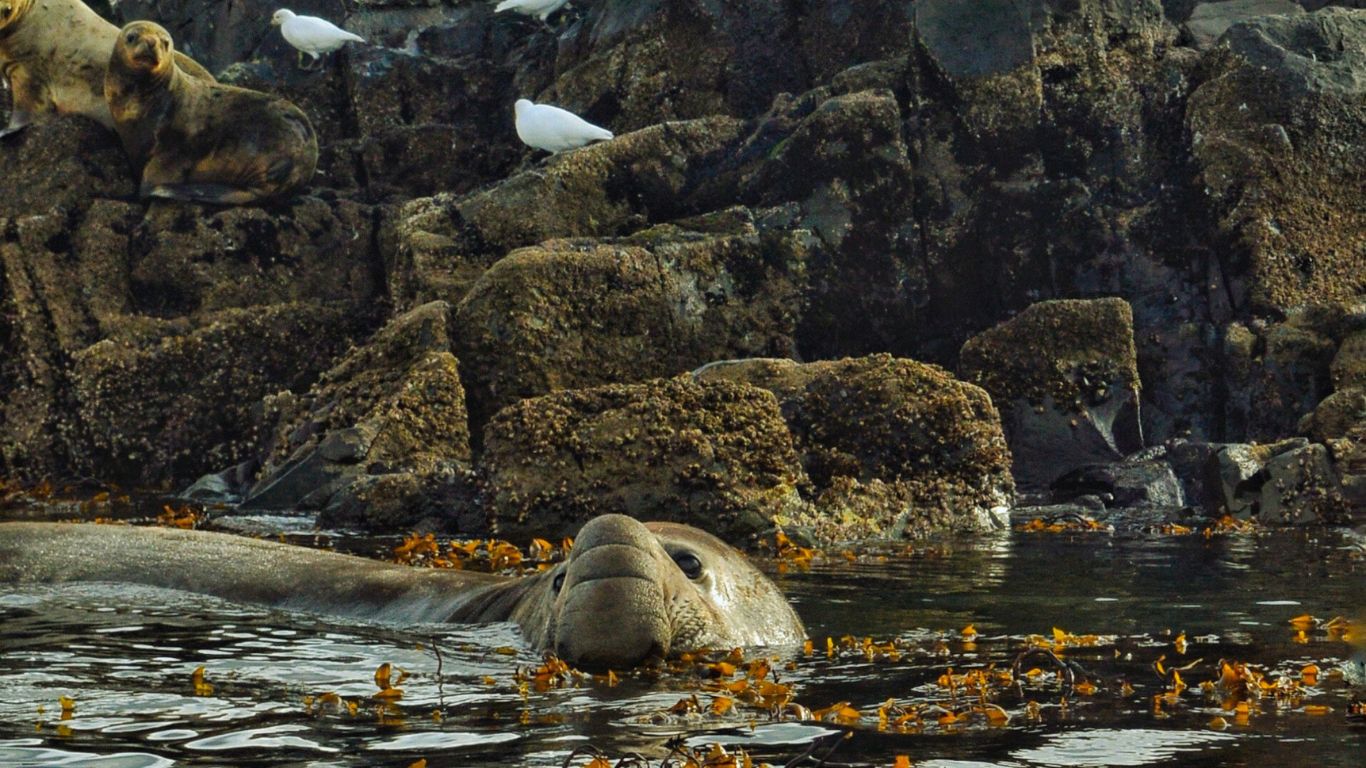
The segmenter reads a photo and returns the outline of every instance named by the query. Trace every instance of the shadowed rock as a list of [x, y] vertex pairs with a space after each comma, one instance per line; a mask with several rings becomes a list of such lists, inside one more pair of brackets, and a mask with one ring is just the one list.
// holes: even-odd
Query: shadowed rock
[[1012, 319], [966, 342], [960, 354], [960, 375], [985, 389], [1000, 409], [1014, 463], [1015, 481], [1028, 488], [1040, 488], [1078, 466], [1118, 459], [1143, 447], [1139, 418], [1139, 381], [1133, 341], [1132, 314], [1126, 301], [1115, 299], [1040, 302]]

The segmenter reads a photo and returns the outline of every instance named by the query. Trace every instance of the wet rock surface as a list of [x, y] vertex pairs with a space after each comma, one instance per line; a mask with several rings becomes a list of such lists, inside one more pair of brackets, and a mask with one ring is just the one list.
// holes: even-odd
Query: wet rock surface
[[[332, 54], [317, 72], [298, 71], [263, 2], [129, 0], [99, 8], [115, 22], [154, 17], [224, 81], [284, 95], [307, 111], [321, 138], [320, 170], [307, 194], [280, 207], [233, 209], [142, 203], [114, 136], [79, 118], [50, 119], [0, 142], [0, 476], [29, 481], [79, 476], [140, 486], [184, 488], [209, 471], [205, 494], [261, 493], [292, 467], [299, 482], [277, 502], [320, 508], [333, 524], [389, 528], [411, 519], [473, 532], [496, 522], [562, 524], [588, 511], [695, 503], [688, 519], [747, 534], [788, 514], [886, 536], [966, 523], [966, 511], [1011, 494], [1004, 459], [990, 444], [1003, 425], [1020, 488], [1118, 505], [1174, 501], [1168, 468], [1186, 505], [1292, 523], [1362, 515], [1366, 249], [1359, 160], [1366, 137], [1366, 12], [1355, 2], [1026, 0], [816, 0], [787, 4], [672, 1], [571, 3], [548, 27], [471, 0], [302, 0], [293, 10], [328, 17], [369, 40]], [[763, 472], [732, 455], [694, 497], [675, 466], [704, 442], [661, 442], [656, 494], [629, 478], [620, 445], [563, 482], [587, 484], [543, 508], [507, 495], [530, 480], [511, 471], [534, 448], [505, 427], [569, 407], [580, 425], [632, 410], [599, 392], [672, 424], [680, 402], [731, 402], [666, 379], [721, 359], [786, 357], [728, 397], [764, 415]], [[519, 96], [559, 104], [617, 132], [617, 140], [545, 159], [516, 141], [510, 107]], [[394, 410], [426, 414], [396, 448], [374, 448]], [[908, 435], [900, 447], [848, 443], [860, 423]], [[1306, 437], [1290, 459], [1258, 447]], [[949, 510], [955, 497], [963, 508], [891, 521], [887, 510]], [[953, 429], [940, 418], [958, 407], [971, 416]], [[1134, 460], [1146, 441], [1167, 453]], [[1225, 454], [1221, 472], [1195, 471]], [[910, 430], [910, 412], [933, 428]]]

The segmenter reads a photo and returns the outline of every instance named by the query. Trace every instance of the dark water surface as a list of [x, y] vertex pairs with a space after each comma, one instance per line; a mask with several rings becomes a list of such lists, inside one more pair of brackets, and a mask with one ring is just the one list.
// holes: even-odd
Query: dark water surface
[[[1283, 532], [1215, 537], [1015, 534], [989, 539], [963, 539], [850, 562], [837, 554], [802, 572], [777, 576], [807, 624], [816, 648], [750, 652], [749, 659], [767, 655], [798, 702], [815, 711], [844, 700], [862, 716], [856, 725], [774, 720], [754, 710], [679, 715], [664, 711], [694, 692], [704, 707], [714, 700], [697, 671], [634, 674], [614, 686], [594, 680], [543, 692], [519, 690], [516, 673], [539, 663], [510, 626], [385, 626], [253, 608], [181, 593], [116, 585], [0, 589], [0, 766], [405, 766], [422, 757], [432, 766], [558, 766], [577, 747], [594, 744], [614, 760], [634, 751], [657, 763], [673, 742], [742, 744], [754, 757], [780, 766], [828, 734], [850, 731], [826, 764], [890, 766], [902, 754], [918, 766], [1310, 766], [1358, 768], [1366, 763], [1366, 729], [1345, 717], [1360, 672], [1346, 643], [1318, 627], [1299, 638], [1288, 620], [1304, 613], [1320, 619], [1366, 614], [1366, 562], [1348, 540], [1333, 532]], [[879, 731], [877, 711], [889, 698], [904, 706], [968, 710], [978, 696], [941, 687], [940, 676], [994, 665], [1008, 669], [1035, 634], [1050, 637], [1054, 626], [1075, 635], [1098, 635], [1094, 646], [1064, 650], [1076, 679], [1095, 683], [1095, 692], [1064, 691], [1055, 663], [1037, 653], [1020, 664], [1043, 672], [1022, 687], [995, 690], [990, 698], [1011, 716], [1003, 726], [977, 716], [957, 724], [939, 724], [931, 709], [916, 732]], [[1221, 707], [1221, 694], [1203, 695], [1198, 683], [1217, 678], [1220, 658], [1256, 665], [1272, 675], [1295, 678], [1311, 662], [1323, 672], [1294, 699], [1264, 698], [1243, 721]], [[409, 671], [400, 702], [386, 709], [373, 703], [375, 669], [385, 661]], [[1169, 687], [1152, 666], [1161, 657], [1166, 668], [1197, 664], [1180, 674], [1191, 687], [1157, 709], [1152, 698]], [[896, 642], [896, 659], [876, 658], [838, 641], [843, 636]], [[304, 698], [329, 692], [359, 704], [356, 714], [332, 705], [309, 711]], [[213, 692], [196, 696], [190, 674], [202, 664]], [[60, 696], [75, 699], [75, 710], [64, 721]], [[961, 630], [971, 623], [981, 636], [965, 644]], [[1189, 643], [1182, 656], [1172, 642], [1183, 631]], [[1215, 717], [1226, 718], [1226, 730], [1209, 727]]]

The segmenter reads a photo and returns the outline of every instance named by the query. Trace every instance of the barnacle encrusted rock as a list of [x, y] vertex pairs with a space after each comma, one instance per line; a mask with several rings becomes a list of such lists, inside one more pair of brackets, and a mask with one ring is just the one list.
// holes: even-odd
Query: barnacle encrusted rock
[[[394, 319], [369, 341], [343, 358], [304, 395], [281, 394], [266, 403], [277, 415], [273, 443], [259, 477], [244, 502], [247, 507], [277, 509], [337, 505], [333, 497], [363, 476], [411, 472], [418, 477], [436, 472], [453, 474], [452, 464], [468, 463], [471, 457], [464, 397], [457, 360], [450, 350], [450, 307], [445, 302], [430, 302]], [[346, 515], [349, 523], [366, 523], [365, 514], [356, 505], [365, 500], [352, 493]], [[396, 513], [386, 509], [373, 523], [395, 524]]]
[[801, 302], [806, 251], [801, 234], [760, 234], [745, 215], [738, 215], [734, 234], [698, 233], [675, 226], [654, 227], [621, 240], [556, 240], [517, 250], [491, 267], [475, 284], [456, 310], [460, 331], [455, 341], [470, 390], [471, 414], [475, 425], [516, 400], [562, 389], [631, 382], [680, 374], [716, 358], [792, 353]]
[[1132, 313], [1127, 302], [1118, 298], [1090, 300], [1040, 301], [1015, 317], [969, 340], [960, 351], [959, 372], [963, 379], [985, 389], [1000, 410], [1014, 461], [1014, 477], [1023, 486], [1037, 489], [1078, 466], [1115, 460], [1143, 447], [1139, 419], [1139, 378], [1133, 335]]
[[588, 518], [613, 511], [645, 519], [681, 521], [713, 531], [740, 546], [778, 519], [794, 517], [805, 505], [797, 490], [807, 480], [773, 394], [759, 388], [726, 382], [699, 383], [686, 376], [634, 384], [564, 391], [521, 401], [504, 409], [486, 426], [483, 464], [486, 485], [484, 495], [490, 526], [499, 536], [570, 535]]
[[237, 463], [254, 454], [260, 435], [258, 404], [265, 395], [285, 389], [306, 387], [352, 337], [355, 325], [339, 310], [306, 303], [224, 310], [191, 320], [145, 322], [137, 331], [108, 337], [73, 355], [70, 378], [88, 444], [78, 455], [88, 471], [132, 486], [157, 487], [172, 478], [191, 477]]
[[696, 372], [698, 380], [743, 382], [772, 392], [777, 398], [811, 484], [813, 507], [784, 522], [811, 529], [819, 540], [834, 540], [865, 537], [909, 537], [947, 529], [981, 530], [995, 525], [994, 512], [1014, 502], [1009, 455], [996, 410], [984, 390], [957, 380], [939, 367], [884, 355], [803, 364], [787, 359], [722, 360]]
[[1214, 75], [1191, 94], [1188, 114], [1192, 151], [1220, 229], [1228, 241], [1227, 262], [1247, 264], [1246, 299], [1257, 309], [1286, 309], [1303, 303], [1350, 298], [1366, 291], [1366, 209], [1361, 204], [1360, 156], [1366, 137], [1366, 12], [1328, 7], [1312, 14], [1261, 17], [1232, 26], [1222, 38], [1227, 51]]

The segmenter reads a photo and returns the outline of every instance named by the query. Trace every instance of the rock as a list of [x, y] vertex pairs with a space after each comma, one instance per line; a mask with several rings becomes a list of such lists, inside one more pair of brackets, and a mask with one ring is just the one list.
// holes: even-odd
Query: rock
[[483, 470], [486, 480], [484, 496], [491, 529], [501, 537], [516, 539], [531, 535], [555, 537], [572, 535], [583, 521], [598, 514], [617, 512], [648, 519], [680, 521], [705, 528], [738, 546], [806, 506], [796, 489], [807, 481], [773, 394], [754, 387], [729, 383], [700, 383], [684, 377], [633, 384], [564, 391], [517, 402], [497, 414], [485, 431]]
[[714, 170], [738, 143], [744, 123], [730, 118], [718, 117], [655, 125], [614, 139], [548, 158], [542, 166], [512, 176], [490, 188], [465, 197], [457, 207], [460, 220], [452, 230], [468, 229], [460, 235], [476, 239], [486, 251], [504, 251], [554, 238], [619, 235], [653, 222], [662, 222], [703, 211], [688, 208], [688, 199], [704, 183], [712, 183]]
[[1347, 508], [1340, 484], [1333, 470], [1326, 447], [1297, 438], [1270, 445], [1229, 445], [1212, 457], [1209, 467], [1211, 485], [1221, 490], [1210, 512], [1214, 514], [1228, 513], [1242, 519], [1255, 518], [1264, 524], [1342, 523], [1347, 520]]
[[253, 454], [259, 438], [258, 403], [267, 394], [308, 385], [356, 333], [355, 321], [342, 311], [309, 304], [286, 304], [220, 311], [191, 320], [164, 321], [135, 334], [104, 339], [75, 354], [71, 362], [72, 394], [88, 444], [82, 445], [73, 461], [80, 471], [131, 487], [161, 487], [239, 462]]
[[1333, 387], [1339, 390], [1354, 387], [1366, 386], [1366, 331], [1357, 331], [1347, 336], [1340, 345], [1330, 365], [1330, 373]]
[[1296, 433], [1299, 421], [1333, 390], [1330, 381], [1330, 364], [1334, 357], [1336, 346], [1332, 339], [1292, 321], [1271, 326], [1257, 341], [1260, 354], [1249, 376], [1230, 399], [1234, 418], [1244, 423], [1244, 433], [1254, 440], [1271, 441]]
[[1204, 2], [1195, 6], [1182, 28], [1192, 45], [1201, 49], [1207, 49], [1213, 46], [1217, 41], [1232, 25], [1261, 16], [1272, 15], [1302, 14], [1306, 11], [1302, 6], [1290, 0], [1228, 0], [1221, 2]]
[[1016, 317], [967, 341], [960, 354], [960, 376], [986, 390], [1000, 409], [1014, 463], [1015, 481], [1028, 488], [1041, 488], [1076, 467], [1116, 460], [1142, 447], [1142, 434], [1139, 422], [1139, 380], [1134, 348], [1132, 316], [1128, 303], [1118, 299], [1048, 301], [1035, 304]]
[[136, 312], [162, 317], [261, 304], [313, 301], [362, 308], [370, 306], [383, 287], [374, 248], [378, 215], [373, 208], [343, 200], [329, 204], [317, 198], [304, 197], [283, 208], [234, 207], [220, 208], [171, 203], [155, 203], [148, 207], [145, 220], [133, 231], [129, 247], [132, 254], [130, 290]]
[[[280, 62], [293, 62], [295, 51], [283, 40], [278, 29], [269, 24], [270, 15], [281, 5], [275, 0], [239, 0], [229, 3], [194, 0], [118, 0], [111, 4], [116, 14], [114, 22], [118, 27], [135, 20], [151, 19], [172, 31], [177, 49], [197, 60], [212, 72], [218, 72], [233, 63], [261, 55]], [[292, 0], [289, 6], [298, 14], [324, 17], [340, 25], [346, 17], [346, 3], [342, 0]]]
[[743, 210], [730, 235], [692, 232], [680, 226], [660, 226], [623, 239], [558, 240], [515, 251], [486, 271], [456, 309], [460, 331], [455, 344], [469, 383], [472, 419], [477, 426], [498, 410], [518, 400], [558, 390], [637, 381], [680, 374], [712, 359], [792, 353], [804, 279], [806, 245], [801, 235], [759, 233]]
[[1235, 306], [1249, 306], [1257, 311], [1280, 311], [1300, 304], [1351, 298], [1366, 292], [1366, 250], [1359, 247], [1366, 235], [1366, 212], [1359, 204], [1359, 163], [1352, 160], [1366, 141], [1366, 32], [1366, 13], [1330, 8], [1310, 14], [1261, 17], [1232, 26], [1223, 38], [1227, 51], [1217, 72], [1192, 93], [1187, 113], [1193, 153], [1221, 235], [1228, 241], [1226, 263], [1246, 264], [1246, 278], [1232, 285]]
[[40, 214], [67, 215], [75, 209], [85, 209], [92, 197], [131, 197], [135, 191], [134, 178], [117, 136], [94, 121], [78, 116], [47, 118], [0, 142], [0, 177], [6, 181], [0, 189], [0, 223], [6, 218]]
[[[349, 353], [301, 397], [286, 393], [268, 404], [277, 414], [273, 444], [243, 506], [249, 509], [335, 508], [334, 521], [364, 527], [394, 523], [404, 506], [393, 503], [393, 480], [358, 480], [364, 476], [413, 472], [413, 488], [396, 498], [411, 498], [425, 477], [460, 474], [456, 467], [471, 460], [464, 394], [456, 359], [450, 351], [450, 306], [436, 301], [395, 318], [363, 346]], [[382, 498], [389, 501], [370, 518], [363, 502]], [[343, 501], [333, 498], [350, 487]]]
[[876, 354], [870, 357], [802, 364], [791, 360], [759, 359], [714, 362], [693, 375], [702, 382], [734, 381], [768, 390], [776, 396], [811, 484], [812, 508], [785, 522], [806, 528], [825, 541], [875, 537], [906, 538], [944, 530], [983, 530], [996, 526], [995, 515], [1014, 501], [1009, 458], [997, 413], [982, 389], [958, 381], [938, 367]]
[[1125, 509], [1135, 507], [1182, 507], [1186, 505], [1186, 498], [1181, 485], [1171, 465], [1163, 459], [1152, 459], [1083, 466], [1073, 470], [1054, 481], [1051, 486], [1055, 503], [1071, 502], [1079, 498], [1098, 495], [1104, 499], [1107, 507]]
[[1327, 397], [1299, 422], [1298, 431], [1307, 435], [1316, 442], [1323, 443], [1347, 437], [1353, 430], [1366, 425], [1366, 386], [1352, 386], [1337, 391]]
[[1264, 468], [1266, 479], [1261, 488], [1260, 506], [1257, 513], [1258, 519], [1262, 524], [1307, 524], [1311, 523], [1344, 524], [1350, 520], [1340, 485], [1331, 465], [1327, 449], [1323, 445], [1313, 444], [1273, 456]]
[[329, 499], [318, 515], [318, 527], [359, 529], [372, 532], [417, 531], [439, 531], [474, 536], [487, 534], [486, 522], [477, 504], [477, 474], [464, 462], [441, 462], [421, 472], [409, 471], [376, 475], [364, 474], [356, 476]]
[[644, 0], [591, 5], [581, 22], [571, 25], [560, 38], [553, 86], [536, 101], [551, 100], [592, 121], [622, 132], [669, 120], [690, 119], [719, 114], [747, 117], [761, 113], [780, 92], [800, 93], [856, 64], [903, 54], [909, 49], [911, 4], [869, 0], [816, 0], [795, 8], [750, 0], [731, 4], [718, 4], [697, 0]]

